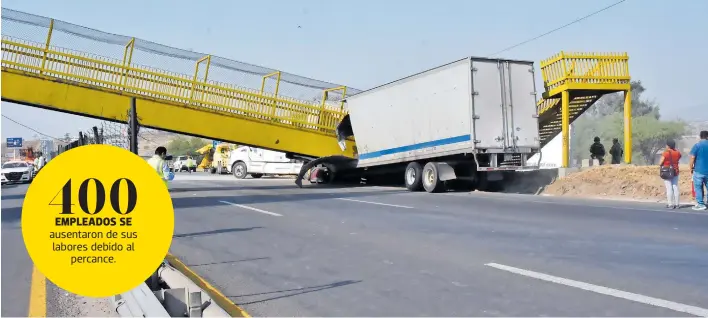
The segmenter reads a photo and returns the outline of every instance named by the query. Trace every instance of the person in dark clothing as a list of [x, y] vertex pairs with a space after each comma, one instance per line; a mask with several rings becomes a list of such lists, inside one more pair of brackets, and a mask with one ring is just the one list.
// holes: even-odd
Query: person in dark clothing
[[613, 138], [612, 143], [613, 141], [613, 144], [610, 150], [611, 160], [611, 164], [620, 164], [623, 153], [623, 151], [622, 147], [619, 143], [618, 138]]
[[604, 145], [600, 143], [600, 139], [599, 137], [595, 137], [594, 139], [594, 143], [590, 146], [591, 159], [596, 159], [598, 160], [600, 165], [604, 164], [604, 157], [606, 153], [605, 150]]

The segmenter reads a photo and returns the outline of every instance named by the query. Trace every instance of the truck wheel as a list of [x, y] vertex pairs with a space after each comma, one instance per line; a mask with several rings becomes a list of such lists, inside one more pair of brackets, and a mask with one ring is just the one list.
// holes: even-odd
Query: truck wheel
[[211, 174], [216, 174], [217, 170], [215, 167], [211, 167], [209, 170]]
[[422, 172], [423, 170], [421, 166], [418, 162], [410, 162], [407, 166], [405, 170], [405, 184], [406, 188], [410, 191], [420, 191], [423, 189], [422, 180]]
[[251, 174], [251, 177], [255, 179], [257, 179], [263, 177], [263, 174], [257, 173], [253, 174]]
[[433, 162], [428, 162], [424, 167], [422, 173], [422, 180], [423, 186], [426, 191], [430, 193], [440, 192], [444, 190], [445, 186], [444, 182], [439, 179], [439, 175], [437, 165]]
[[246, 178], [247, 174], [247, 167], [245, 163], [241, 162], [237, 162], [233, 164], [232, 168], [232, 172], [234, 176], [238, 179], [242, 179]]

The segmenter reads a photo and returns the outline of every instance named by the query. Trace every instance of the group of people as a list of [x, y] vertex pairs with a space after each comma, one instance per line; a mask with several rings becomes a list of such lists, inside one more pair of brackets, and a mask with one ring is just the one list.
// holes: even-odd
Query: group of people
[[[691, 149], [690, 154], [689, 166], [693, 181], [693, 191], [696, 201], [696, 205], [692, 208], [695, 210], [706, 210], [706, 196], [708, 196], [708, 131], [701, 131], [699, 135], [700, 139]], [[679, 162], [682, 156], [681, 152], [676, 149], [676, 143], [673, 139], [666, 142], [666, 148], [661, 157], [660, 162], [660, 175], [665, 183], [667, 194], [667, 208], [674, 209], [679, 208], [679, 201], [680, 193], [678, 188], [679, 168]], [[595, 137], [594, 141], [589, 150], [591, 155], [591, 159], [598, 159], [600, 166], [605, 163], [604, 157], [606, 156], [605, 148], [599, 137]], [[612, 164], [620, 164], [624, 153], [618, 139], [614, 137], [610, 153]]]
[[[595, 136], [593, 144], [591, 144], [590, 149], [591, 159], [597, 159], [600, 165], [604, 165], [604, 158], [606, 154], [604, 145], [601, 143], [601, 139]], [[613, 144], [610, 150], [611, 160], [611, 164], [621, 164], [621, 159], [624, 153], [623, 149], [619, 142], [618, 138], [613, 138]]]
[[33, 162], [35, 168], [35, 172], [38, 172], [44, 167], [46, 163], [46, 159], [44, 155], [40, 152]]
[[[706, 205], [706, 196], [708, 196], [708, 131], [701, 131], [699, 135], [700, 139], [692, 148], [690, 152], [689, 168], [692, 175], [693, 187], [696, 203], [692, 210], [702, 211], [707, 210]], [[676, 143], [672, 140], [668, 140], [666, 144], [666, 148], [661, 157], [660, 162], [660, 175], [664, 182], [666, 187], [667, 197], [667, 208], [675, 209], [679, 207], [679, 200], [680, 194], [678, 186], [679, 174], [679, 161], [682, 156], [681, 152], [676, 149]]]

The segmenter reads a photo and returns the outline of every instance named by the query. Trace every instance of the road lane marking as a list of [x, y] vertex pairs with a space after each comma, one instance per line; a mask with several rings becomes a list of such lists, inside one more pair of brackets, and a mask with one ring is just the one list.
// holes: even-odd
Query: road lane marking
[[375, 202], [359, 200], [343, 198], [337, 198], [335, 199], [349, 201], [354, 202], [365, 203], [377, 205], [388, 206], [392, 207], [405, 208], [412, 209], [413, 207], [408, 206], [404, 206], [400, 205], [390, 204]]
[[549, 275], [495, 263], [487, 263], [486, 266], [529, 277], [545, 281], [581, 289], [601, 294], [629, 300], [645, 304], [690, 314], [702, 317], [708, 317], [708, 309], [698, 307], [679, 303], [651, 297], [596, 285]]
[[33, 265], [33, 269], [31, 277], [30, 294], [29, 300], [28, 317], [46, 317], [46, 310], [47, 292], [46, 279], [44, 275]]
[[280, 214], [276, 213], [267, 211], [252, 207], [244, 205], [234, 203], [226, 201], [219, 201], [219, 202], [242, 208], [269, 215], [276, 216], [283, 216]]

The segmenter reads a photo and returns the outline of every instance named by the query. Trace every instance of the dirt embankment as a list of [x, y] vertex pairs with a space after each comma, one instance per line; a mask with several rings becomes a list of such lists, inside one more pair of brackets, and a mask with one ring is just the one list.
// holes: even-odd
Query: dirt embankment
[[[655, 166], [607, 165], [592, 168], [568, 175], [564, 178], [557, 180], [546, 187], [544, 193], [552, 195], [567, 196], [600, 197], [621, 199], [646, 200], [660, 202], [666, 202], [666, 192], [664, 182], [659, 176], [659, 168]], [[681, 165], [679, 176], [679, 189], [682, 203], [688, 203], [693, 201], [691, 187], [691, 175], [687, 165]]]

